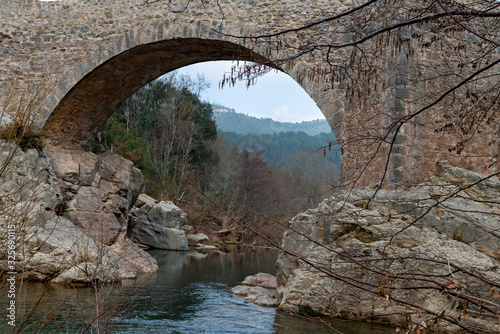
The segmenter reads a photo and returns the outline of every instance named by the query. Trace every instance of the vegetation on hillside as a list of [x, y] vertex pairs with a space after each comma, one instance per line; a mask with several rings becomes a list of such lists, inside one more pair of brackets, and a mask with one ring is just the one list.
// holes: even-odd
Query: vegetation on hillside
[[234, 109], [229, 109], [219, 105], [214, 105], [214, 114], [218, 129], [225, 132], [234, 132], [240, 134], [274, 134], [282, 132], [304, 132], [312, 136], [322, 133], [327, 133], [333, 136], [331, 128], [326, 119], [321, 119], [309, 121], [305, 121], [296, 123], [286, 122], [279, 122], [269, 118], [259, 118], [240, 113], [235, 112]]
[[[284, 220], [318, 203], [332, 191], [339, 176], [338, 166], [324, 157], [323, 151], [314, 150], [329, 139], [321, 140], [321, 136], [310, 136], [302, 132], [298, 133], [287, 132], [274, 135], [240, 135], [233, 133], [218, 135], [212, 105], [200, 101], [199, 94], [203, 84], [184, 77], [169, 75], [147, 85], [135, 93], [123, 103], [105, 125], [101, 135], [101, 143], [105, 148], [132, 160], [143, 173], [147, 184], [146, 192], [159, 200], [171, 200], [188, 214], [189, 223], [209, 235], [221, 230], [227, 231], [221, 237], [240, 242], [259, 242], [249, 230], [236, 225], [222, 213], [221, 209], [242, 220], [249, 227], [267, 231], [267, 236], [277, 241], [281, 238], [282, 229], [273, 227], [260, 216], [251, 213], [258, 212], [278, 220]], [[249, 140], [255, 140], [254, 145], [249, 145]]]
[[106, 148], [131, 160], [140, 168], [148, 182], [148, 192], [158, 198], [181, 198], [183, 191], [183, 174], [203, 173], [208, 167], [216, 165], [218, 160], [216, 153], [210, 145], [215, 141], [217, 134], [215, 123], [212, 117], [212, 108], [210, 104], [201, 102], [197, 96], [191, 91], [194, 87], [192, 82], [183, 82], [170, 75], [162, 80], [157, 80], [147, 85], [135, 93], [121, 105], [112, 117], [108, 120], [102, 133], [102, 142]]
[[332, 140], [331, 136], [324, 133], [312, 136], [304, 132], [281, 132], [273, 134], [240, 134], [233, 132], [227, 132], [219, 131], [219, 134], [222, 135], [230, 147], [236, 146], [242, 149], [248, 149], [263, 150], [263, 157], [265, 161], [271, 164], [277, 165], [289, 160], [290, 155], [300, 151], [314, 155], [318, 153], [325, 154], [326, 161], [333, 163], [340, 169], [340, 154], [338, 151], [338, 147], [326, 153], [322, 148], [329, 145]]

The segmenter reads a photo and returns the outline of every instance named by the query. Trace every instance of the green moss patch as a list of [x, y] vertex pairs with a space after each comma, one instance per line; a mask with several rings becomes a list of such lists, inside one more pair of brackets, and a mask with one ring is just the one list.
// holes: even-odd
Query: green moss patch
[[364, 243], [371, 243], [378, 240], [379, 239], [374, 238], [371, 232], [364, 229], [360, 227], [358, 227], [354, 232], [354, 236], [359, 240]]

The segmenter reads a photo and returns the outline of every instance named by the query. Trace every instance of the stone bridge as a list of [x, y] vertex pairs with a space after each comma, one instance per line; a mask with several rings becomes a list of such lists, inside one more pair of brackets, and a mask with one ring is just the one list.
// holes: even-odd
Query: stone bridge
[[[14, 101], [8, 97], [38, 92], [44, 100], [36, 106], [35, 128], [42, 133], [50, 150], [59, 151], [87, 149], [107, 119], [129, 95], [150, 81], [172, 70], [198, 62], [220, 60], [249, 60], [274, 66], [298, 81], [320, 108], [332, 127], [337, 138], [343, 141], [343, 175], [346, 180], [356, 178], [355, 171], [366, 170], [357, 184], [366, 184], [378, 180], [385, 166], [386, 156], [381, 154], [372, 160], [375, 144], [357, 146], [348, 140], [368, 122], [374, 122], [377, 131], [387, 126], [387, 118], [407, 114], [421, 105], [423, 96], [445, 80], [424, 86], [413, 79], [445, 72], [450, 68], [433, 69], [434, 60], [443, 58], [442, 53], [447, 52], [451, 62], [458, 55], [456, 46], [425, 45], [427, 37], [414, 38], [415, 33], [398, 32], [414, 47], [400, 47], [398, 55], [387, 51], [379, 65], [380, 70], [374, 90], [367, 86], [347, 87], [346, 82], [330, 83], [309, 75], [318, 65], [318, 55], [313, 53], [286, 63], [273, 63], [274, 59], [287, 57], [301, 41], [291, 37], [287, 46], [275, 50], [268, 43], [248, 43], [232, 35], [245, 36], [269, 33], [307, 23], [349, 9], [360, 1], [284, 0], [277, 1], [221, 0], [219, 6], [216, 1], [161, 1], [145, 4], [143, 0], [73, 0], [51, 1], [23, 0], [0, 0], [0, 82], [2, 109]], [[389, 179], [396, 182], [419, 182], [438, 170], [440, 162], [487, 172], [499, 167], [494, 157], [498, 152], [498, 138], [490, 131], [466, 147], [460, 155], [448, 152], [447, 147], [459, 141], [460, 137], [449, 133], [438, 133], [426, 127], [427, 122], [440, 122], [439, 117], [432, 120], [423, 115], [401, 131], [388, 165]], [[329, 26], [313, 29], [312, 34], [320, 32], [323, 38], [350, 41], [354, 35], [347, 29]], [[349, 52], [340, 50], [335, 55], [337, 64], [349, 62]], [[373, 114], [368, 113], [361, 106], [372, 105]], [[470, 36], [464, 35], [459, 39], [476, 43]], [[383, 109], [385, 117], [375, 115]], [[367, 131], [365, 137], [370, 139], [371, 133]], [[354, 96], [350, 90], [359, 92]]]

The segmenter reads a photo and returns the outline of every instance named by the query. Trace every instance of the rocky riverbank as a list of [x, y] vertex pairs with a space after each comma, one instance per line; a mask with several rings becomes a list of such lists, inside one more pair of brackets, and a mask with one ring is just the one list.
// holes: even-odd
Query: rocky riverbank
[[[203, 234], [188, 235], [192, 228], [187, 224], [187, 215], [171, 202], [156, 200], [142, 193], [144, 186], [143, 174], [129, 161], [111, 152], [99, 154], [88, 152], [54, 152], [32, 149], [23, 149], [5, 141], [0, 141], [0, 166], [5, 167], [1, 169], [0, 196], [0, 239], [7, 240], [9, 235], [15, 235], [16, 257], [14, 261], [16, 270], [23, 278], [58, 283], [88, 283], [94, 280], [112, 282], [135, 278], [139, 275], [155, 273], [158, 269], [157, 261], [141, 248], [151, 248], [171, 250], [188, 250], [188, 239], [195, 247], [202, 247], [209, 239]], [[0, 244], [1, 259], [0, 268], [3, 272], [12, 271], [7, 255], [7, 242]]]
[[362, 319], [386, 323], [415, 332], [426, 330], [438, 330], [448, 333], [457, 333], [467, 331], [482, 333], [500, 333], [499, 316], [500, 260], [500, 212], [499, 208], [500, 184], [498, 178], [490, 178], [480, 182], [486, 176], [456, 168], [448, 168], [441, 176], [432, 178], [429, 182], [415, 186], [375, 192], [376, 186], [345, 191], [324, 201], [319, 207], [298, 215], [290, 221], [290, 229], [285, 232], [282, 245], [292, 256], [282, 252], [278, 260], [278, 290], [283, 296], [279, 307], [286, 311], [326, 315], [346, 319]]
[[[129, 240], [126, 235], [129, 211], [141, 191], [143, 182], [142, 174], [127, 160], [109, 152], [98, 155], [90, 152], [47, 152], [34, 149], [22, 149], [7, 142], [1, 142], [1, 165], [6, 167], [1, 176], [3, 181], [0, 186], [0, 191], [2, 200], [1, 213], [3, 238], [9, 232], [6, 228], [9, 224], [13, 226], [16, 237], [16, 270], [28, 279], [49, 280], [59, 283], [85, 283], [97, 279], [105, 281], [118, 281], [156, 272], [158, 267], [155, 260]], [[7, 258], [3, 256], [2, 269], [7, 271]], [[2, 254], [6, 254], [6, 249], [2, 249]]]
[[[309, 314], [320, 314], [347, 319], [365, 319], [386, 323], [415, 331], [429, 329], [451, 332], [469, 331], [488, 333], [500, 332], [498, 323], [500, 287], [500, 211], [499, 207], [500, 183], [497, 179], [456, 168], [447, 168], [443, 174], [419, 185], [375, 192], [376, 186], [345, 191], [326, 200], [317, 208], [298, 215], [290, 221], [290, 229], [285, 232], [282, 243], [285, 250], [278, 259], [278, 294], [282, 296], [279, 307], [287, 311]], [[118, 281], [156, 272], [158, 268], [156, 261], [138, 246], [177, 250], [188, 250], [188, 243], [199, 246], [208, 241], [205, 235], [186, 235], [190, 230], [184, 214], [170, 202], [159, 202], [141, 193], [143, 186], [142, 174], [129, 161], [109, 152], [98, 154], [87, 152], [49, 152], [18, 148], [2, 140], [0, 151], [1, 178], [0, 189], [0, 238], [16, 240], [15, 270], [26, 278], [59, 283], [88, 283], [95, 280]], [[13, 270], [8, 257], [8, 242], [0, 245], [1, 254], [0, 267], [5, 272]], [[239, 292], [255, 295], [247, 284]], [[269, 305], [277, 303], [276, 295], [271, 294]]]

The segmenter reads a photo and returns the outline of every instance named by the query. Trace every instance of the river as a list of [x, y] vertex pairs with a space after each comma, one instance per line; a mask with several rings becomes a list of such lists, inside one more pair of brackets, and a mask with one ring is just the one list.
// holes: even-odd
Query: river
[[[113, 319], [113, 333], [192, 333], [277, 334], [281, 333], [300, 334], [313, 334], [333, 333], [326, 326], [278, 311], [274, 308], [262, 307], [246, 302], [242, 298], [231, 293], [229, 289], [242, 281], [246, 276], [261, 272], [276, 274], [275, 262], [278, 252], [274, 250], [260, 248], [242, 247], [229, 252], [211, 251], [207, 253], [162, 251], [156, 250], [148, 252], [158, 260], [159, 272], [154, 276], [113, 288], [104, 288], [101, 292], [101, 298], [107, 296], [109, 300], [119, 300], [127, 307], [118, 310], [113, 316], [105, 315], [101, 321], [102, 325], [106, 319]], [[48, 333], [52, 332], [79, 333], [87, 315], [95, 313], [94, 302], [95, 295], [94, 290], [86, 288], [69, 288], [51, 285], [49, 289], [42, 284], [27, 284], [24, 288], [26, 305], [33, 304], [34, 297], [44, 292], [42, 307], [29, 322], [33, 324], [24, 332], [29, 333]], [[346, 334], [378, 334], [393, 333], [395, 329], [374, 325], [350, 322], [337, 321], [332, 323], [336, 329]], [[42, 330], [34, 325], [42, 320], [48, 325]], [[7, 328], [5, 322], [0, 328], [0, 332]], [[51, 315], [49, 310], [58, 310]]]

